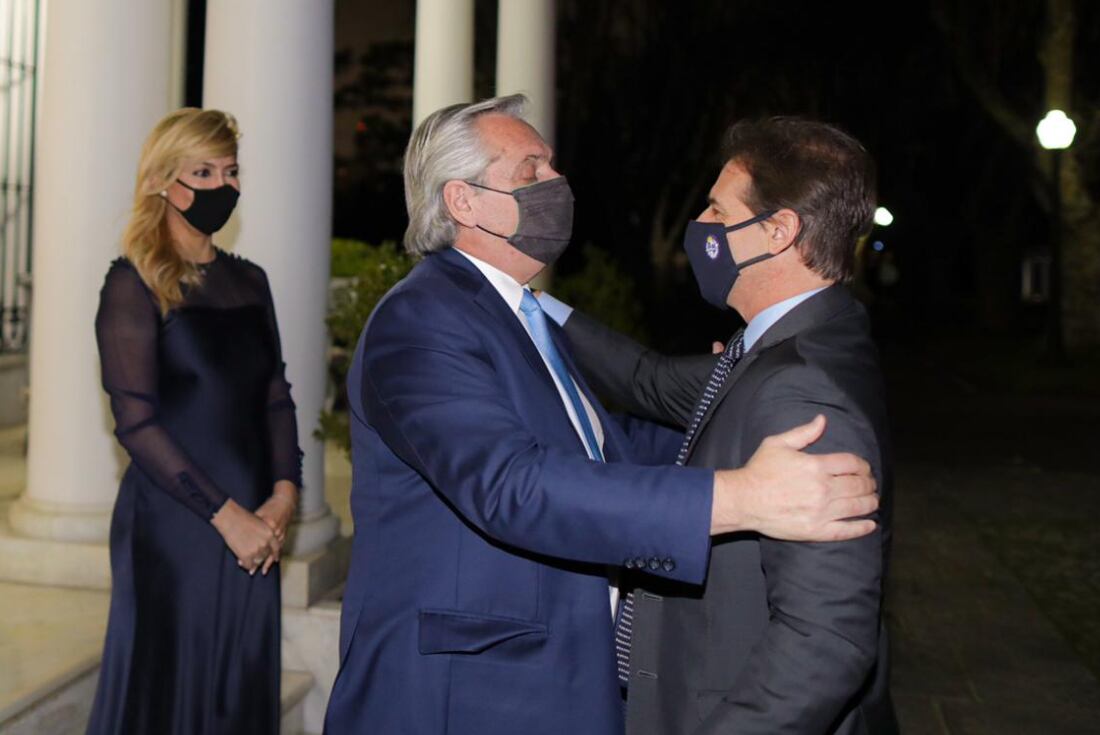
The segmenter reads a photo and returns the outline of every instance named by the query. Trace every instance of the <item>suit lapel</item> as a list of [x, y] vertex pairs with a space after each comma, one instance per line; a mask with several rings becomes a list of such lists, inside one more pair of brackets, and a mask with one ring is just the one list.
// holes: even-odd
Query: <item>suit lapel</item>
[[852, 303], [853, 298], [844, 286], [833, 285], [802, 302], [785, 315], [763, 334], [737, 364], [722, 386], [701, 422], [694, 436], [688, 454], [689, 458], [706, 426], [714, 415], [718, 407], [736, 384], [738, 380], [763, 352], [791, 338], [810, 327], [827, 320], [839, 311]]
[[517, 344], [525, 359], [534, 371], [541, 376], [556, 393], [556, 387], [535, 344], [499, 293], [477, 268], [452, 248], [431, 257], [440, 259], [446, 266], [443, 270], [457, 285], [473, 293], [474, 302], [498, 322], [504, 332], [508, 333]]
[[497, 320], [503, 328], [519, 346], [520, 351], [532, 369], [547, 381], [549, 385], [553, 386], [553, 381], [539, 352], [533, 341], [520, 323], [518, 317], [512, 313], [500, 295], [487, 281], [475, 298], [475, 302]]
[[690, 458], [692, 453], [707, 425], [715, 413], [718, 406], [728, 393], [730, 389], [758, 357], [760, 352], [755, 348], [759, 345], [754, 345], [754, 349], [745, 354], [738, 362], [725, 381], [701, 420], [689, 446], [687, 457]]
[[[500, 294], [476, 267], [452, 248], [431, 256], [439, 259], [450, 279], [463, 289], [473, 292], [475, 303], [497, 321], [501, 328], [510, 335], [529, 365], [542, 380], [553, 396], [554, 400], [569, 428], [569, 432], [576, 440], [581, 451], [587, 453], [584, 443], [577, 434], [555, 382], [534, 342]], [[551, 335], [570, 372], [580, 385], [580, 374], [573, 363], [568, 349], [563, 347], [564, 338], [557, 325], [548, 319]], [[586, 386], [581, 386], [597, 414], [601, 411]], [[601, 415], [600, 420], [604, 423], [605, 445], [607, 442], [607, 419]]]

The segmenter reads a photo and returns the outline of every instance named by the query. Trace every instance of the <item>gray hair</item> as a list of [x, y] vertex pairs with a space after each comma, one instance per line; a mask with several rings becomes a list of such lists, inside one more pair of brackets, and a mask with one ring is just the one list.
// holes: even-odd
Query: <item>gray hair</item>
[[404, 176], [405, 198], [409, 221], [404, 237], [404, 245], [407, 252], [414, 255], [422, 255], [441, 250], [452, 245], [458, 231], [443, 199], [443, 188], [451, 180], [480, 180], [491, 161], [475, 125], [477, 118], [487, 114], [499, 114], [521, 119], [528, 100], [522, 93], [488, 99], [476, 103], [455, 104], [436, 111], [421, 122], [411, 136], [404, 158]]

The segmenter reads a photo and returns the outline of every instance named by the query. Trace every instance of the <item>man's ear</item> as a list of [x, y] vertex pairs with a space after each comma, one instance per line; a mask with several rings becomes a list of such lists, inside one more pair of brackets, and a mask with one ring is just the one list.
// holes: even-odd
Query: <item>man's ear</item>
[[471, 200], [472, 194], [471, 187], [463, 181], [457, 180], [450, 180], [443, 187], [443, 200], [451, 217], [458, 223], [466, 227], [474, 227], [477, 223]]
[[787, 250], [796, 240], [802, 227], [800, 216], [793, 210], [785, 208], [779, 210], [766, 221], [769, 244], [769, 252], [775, 256]]

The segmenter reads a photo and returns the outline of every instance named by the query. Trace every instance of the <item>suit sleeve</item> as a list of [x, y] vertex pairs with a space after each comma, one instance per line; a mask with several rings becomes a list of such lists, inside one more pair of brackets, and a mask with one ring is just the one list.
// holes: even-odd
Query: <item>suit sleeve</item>
[[513, 547], [548, 556], [605, 565], [619, 565], [637, 557], [663, 561], [662, 575], [694, 584], [704, 580], [708, 558], [713, 472], [696, 468], [650, 467], [590, 461], [578, 452], [540, 444], [501, 387], [499, 377], [476, 331], [460, 310], [442, 306], [439, 299], [416, 291], [396, 292], [379, 307], [365, 331], [363, 349], [362, 408], [365, 417], [393, 452], [425, 478], [456, 513], [491, 538]]
[[718, 358], [712, 355], [672, 357], [655, 352], [612, 330], [580, 312], [574, 311], [563, 327], [574, 348], [579, 365], [598, 392], [636, 414], [682, 428], [687, 427], [697, 402]]
[[[882, 593], [883, 559], [883, 531], [881, 521], [875, 532], [859, 539], [833, 543], [799, 543], [760, 538], [761, 559], [767, 587], [770, 621], [733, 687], [697, 731], [697, 735], [725, 733], [823, 733], [871, 675], [877, 653]], [[826, 414], [828, 425], [823, 438], [806, 450], [813, 453], [850, 452], [867, 459], [881, 488], [883, 484], [880, 446], [867, 416], [854, 406], [820, 370], [802, 365], [773, 374], [761, 387], [754, 401], [742, 450], [747, 457], [765, 437], [809, 421], [818, 413]]]
[[645, 465], [675, 465], [685, 434], [681, 429], [673, 429], [657, 423], [626, 414], [612, 414], [611, 418], [622, 430], [628, 441], [631, 453], [631, 461]]

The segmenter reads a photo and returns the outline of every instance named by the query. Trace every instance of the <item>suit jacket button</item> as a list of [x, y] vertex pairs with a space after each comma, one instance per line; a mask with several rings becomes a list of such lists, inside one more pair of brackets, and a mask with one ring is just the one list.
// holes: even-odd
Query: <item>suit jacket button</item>
[[658, 571], [661, 567], [661, 560], [656, 557], [651, 557], [648, 562], [648, 566], [649, 570], [654, 572]]
[[676, 566], [675, 561], [671, 558], [665, 558], [662, 563], [662, 568], [667, 572], [671, 572], [675, 570]]

